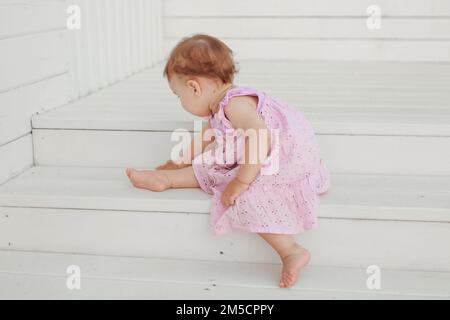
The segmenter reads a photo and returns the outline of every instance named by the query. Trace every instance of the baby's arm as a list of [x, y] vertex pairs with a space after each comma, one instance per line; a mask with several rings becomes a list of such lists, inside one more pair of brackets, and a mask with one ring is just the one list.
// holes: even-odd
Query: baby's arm
[[[202, 131], [198, 134], [191, 140], [191, 144], [186, 149], [182, 151], [182, 155], [179, 159], [175, 159], [175, 162], [171, 160], [167, 161], [164, 165], [157, 167], [157, 170], [166, 169], [164, 170], [176, 169], [180, 169], [188, 166], [192, 164], [192, 160], [198, 155], [202, 153], [208, 145], [214, 141], [214, 137], [206, 135], [208, 131], [211, 132], [211, 127], [208, 121], [208, 123], [202, 127]], [[201, 148], [197, 147], [197, 151], [195, 146], [201, 146]], [[186, 158], [182, 156], [186, 154]], [[190, 153], [188, 152], [190, 148]], [[191, 155], [188, 157], [189, 153]]]
[[[244, 163], [241, 166], [236, 178], [240, 181], [249, 184], [256, 178], [262, 166], [262, 162], [266, 159], [269, 151], [270, 141], [270, 133], [264, 121], [256, 111], [254, 106], [250, 105], [246, 100], [242, 100], [238, 98], [233, 98], [225, 109], [225, 114], [235, 129], [241, 129], [245, 131], [251, 129], [256, 132], [256, 139], [257, 143], [249, 143], [249, 137], [247, 136], [245, 140], [245, 154]], [[264, 130], [266, 134], [260, 137], [268, 137], [266, 141], [261, 141], [259, 134], [260, 130]], [[262, 159], [258, 159], [259, 149], [262, 153]], [[253, 163], [249, 162], [253, 159]]]
[[[236, 197], [247, 189], [249, 185], [258, 175], [262, 166], [262, 162], [264, 162], [268, 155], [270, 147], [270, 133], [264, 121], [256, 111], [254, 107], [245, 100], [239, 97], [237, 97], [230, 100], [229, 104], [225, 107], [225, 114], [235, 129], [241, 129], [245, 131], [250, 129], [255, 130], [257, 143], [249, 143], [249, 137], [246, 136], [245, 143], [244, 163], [240, 165], [240, 168], [235, 179], [228, 185], [222, 196], [222, 201], [224, 205], [232, 205]], [[265, 130], [265, 135], [259, 135], [259, 130]], [[267, 140], [261, 141], [260, 137], [267, 137]], [[261, 149], [262, 158], [258, 157], [259, 151]], [[251, 159], [254, 163], [249, 163]]]

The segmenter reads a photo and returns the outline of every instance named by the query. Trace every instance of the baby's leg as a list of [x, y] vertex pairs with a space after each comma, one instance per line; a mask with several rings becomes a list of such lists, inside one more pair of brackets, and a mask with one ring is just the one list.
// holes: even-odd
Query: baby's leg
[[282, 288], [292, 287], [295, 283], [297, 281], [298, 275], [301, 270], [310, 260], [310, 252], [297, 243], [292, 235], [275, 234], [265, 233], [259, 233], [259, 235], [273, 247], [279, 255], [283, 263], [283, 267], [279, 286]]
[[200, 187], [195, 176], [192, 166], [189, 166], [181, 169], [171, 170], [145, 170], [139, 171], [131, 168], [126, 169], [126, 173], [133, 185], [138, 188], [142, 188], [154, 191], [163, 191], [169, 188], [191, 188]]

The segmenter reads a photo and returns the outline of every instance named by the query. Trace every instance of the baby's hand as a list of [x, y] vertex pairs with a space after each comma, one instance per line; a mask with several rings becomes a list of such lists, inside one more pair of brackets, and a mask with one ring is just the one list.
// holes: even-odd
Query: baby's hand
[[235, 179], [233, 179], [227, 186], [222, 194], [221, 199], [221, 201], [223, 205], [228, 207], [229, 206], [234, 205], [235, 201], [238, 196], [249, 188], [249, 185], [245, 183], [239, 181]]
[[171, 160], [168, 160], [166, 163], [157, 167], [156, 170], [173, 170], [180, 169], [184, 167], [182, 163], [178, 164]]

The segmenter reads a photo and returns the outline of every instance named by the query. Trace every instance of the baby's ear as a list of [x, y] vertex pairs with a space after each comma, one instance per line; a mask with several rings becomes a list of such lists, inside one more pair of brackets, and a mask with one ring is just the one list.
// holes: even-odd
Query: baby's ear
[[188, 80], [187, 85], [191, 90], [193, 90], [194, 93], [199, 94], [201, 92], [201, 88], [199, 83], [197, 81], [193, 80]]

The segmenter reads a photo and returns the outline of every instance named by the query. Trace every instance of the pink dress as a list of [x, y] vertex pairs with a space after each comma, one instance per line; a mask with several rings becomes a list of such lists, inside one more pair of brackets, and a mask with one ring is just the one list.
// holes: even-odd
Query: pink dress
[[[330, 187], [330, 175], [320, 156], [320, 150], [313, 129], [301, 112], [286, 103], [278, 101], [251, 87], [234, 86], [228, 90], [220, 103], [220, 110], [208, 119], [215, 132], [215, 141], [206, 148], [204, 153], [196, 157], [193, 162], [194, 173], [202, 189], [212, 195], [210, 229], [217, 235], [228, 233], [234, 229], [250, 232], [286, 234], [295, 234], [317, 227], [316, 209], [319, 202], [319, 195], [326, 192]], [[237, 160], [230, 164], [216, 155], [225, 153], [225, 147], [230, 143], [237, 140], [228, 138], [240, 136], [225, 116], [224, 109], [232, 97], [245, 95], [258, 96], [257, 112], [261, 115], [272, 135], [271, 148], [268, 161], [248, 189], [237, 198], [233, 206], [226, 207], [221, 204], [221, 194], [229, 183], [236, 175], [240, 167]], [[235, 159], [242, 159], [244, 149], [237, 146], [234, 153]]]

